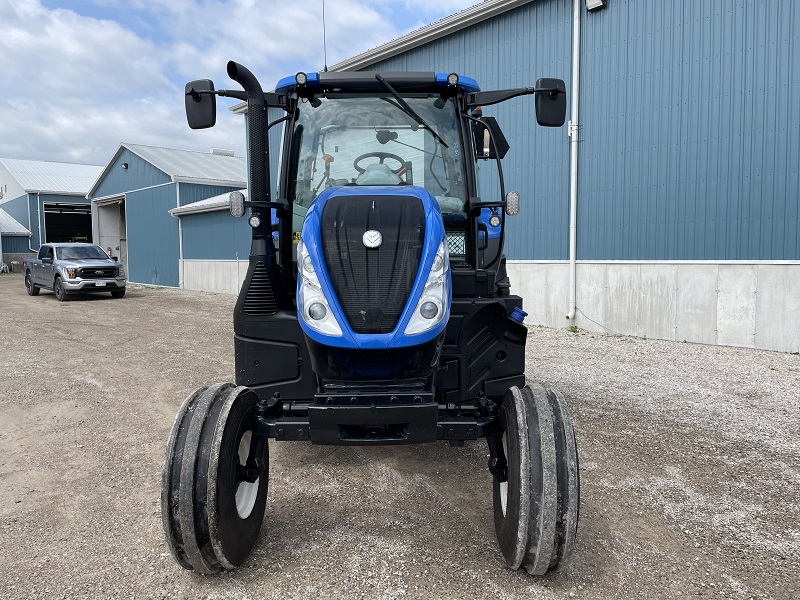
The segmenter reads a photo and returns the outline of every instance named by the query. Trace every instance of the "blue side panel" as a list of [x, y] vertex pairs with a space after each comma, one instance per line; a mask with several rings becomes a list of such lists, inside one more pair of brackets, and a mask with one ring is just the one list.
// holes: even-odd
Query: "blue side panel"
[[227, 209], [218, 211], [185, 215], [182, 217], [183, 237], [183, 254], [185, 259], [222, 260], [237, 260], [237, 254], [239, 260], [248, 260], [251, 240], [251, 230], [246, 218], [234, 218]]
[[4, 234], [2, 237], [2, 253], [28, 253], [28, 247], [29, 239], [27, 235], [23, 236]]
[[165, 186], [126, 194], [126, 218], [128, 237], [128, 262], [130, 282], [177, 287], [179, 281], [179, 250], [178, 221], [167, 212], [176, 204], [175, 186]]
[[[538, 0], [381, 62], [376, 63], [363, 70], [455, 72], [476, 79], [482, 90], [532, 86], [539, 77], [563, 78], [569, 86], [571, 74], [571, 3], [563, 0]], [[506, 254], [510, 259], [566, 259], [568, 255], [569, 167], [569, 145], [566, 127], [553, 129], [539, 127], [536, 123], [533, 97], [516, 98], [503, 104], [484, 108], [484, 115], [496, 117], [511, 147], [504, 161], [504, 171], [507, 190], [519, 190], [521, 197], [521, 215], [507, 219]], [[491, 162], [481, 162], [481, 183], [497, 180], [496, 169]], [[485, 199], [496, 199], [500, 192], [497, 186], [482, 185], [480, 194]]]
[[800, 191], [800, 11], [795, 0], [752, 2], [745, 0], [686, 0], [667, 2], [616, 0], [607, 9], [586, 16], [583, 29], [578, 236], [579, 259], [730, 260], [800, 260], [798, 213]]
[[[91, 197], [100, 198], [124, 193], [130, 190], [135, 190], [171, 182], [171, 178], [166, 174], [124, 147], [121, 153], [114, 161]], [[129, 164], [127, 170], [122, 167], [123, 163]]]
[[[4, 203], [0, 207], [13, 218], [25, 227], [28, 228], [28, 195], [25, 194], [14, 199]], [[31, 226], [33, 226], [33, 219], [31, 219]]]
[[240, 188], [233, 187], [183, 183], [178, 183], [179, 189], [179, 195], [180, 205], [183, 206], [194, 202], [230, 192]]

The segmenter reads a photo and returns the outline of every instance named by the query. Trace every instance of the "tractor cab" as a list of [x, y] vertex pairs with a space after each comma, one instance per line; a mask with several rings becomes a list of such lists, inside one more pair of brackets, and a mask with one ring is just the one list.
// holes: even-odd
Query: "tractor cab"
[[[273, 92], [264, 93], [255, 76], [239, 64], [230, 61], [227, 72], [244, 90], [216, 90], [210, 79], [187, 83], [185, 101], [190, 128], [211, 127], [216, 120], [215, 95], [247, 100], [249, 194], [231, 193], [231, 213], [242, 217], [249, 208], [252, 239], [248, 270], [234, 311], [235, 384], [219, 384], [191, 393], [179, 412], [167, 447], [162, 494], [162, 513], [167, 540], [177, 561], [186, 568], [210, 574], [240, 564], [255, 542], [263, 519], [268, 475], [268, 440], [299, 440], [332, 445], [387, 445], [487, 439], [495, 491], [495, 522], [501, 549], [509, 567], [540, 575], [562, 568], [571, 555], [577, 524], [578, 487], [577, 454], [571, 419], [562, 395], [536, 384], [525, 384], [525, 348], [527, 336], [521, 297], [512, 294], [502, 251], [506, 216], [519, 212], [519, 193], [505, 192], [501, 159], [510, 148], [495, 118], [483, 117], [481, 108], [523, 95], [535, 95], [536, 119], [541, 126], [563, 126], [567, 93], [561, 79], [539, 79], [536, 86], [484, 92], [473, 79], [454, 73], [383, 73], [379, 72], [299, 73], [280, 81]], [[481, 198], [476, 175], [480, 161], [495, 163], [499, 196]], [[270, 182], [270, 141], [280, 138], [278, 182]]]

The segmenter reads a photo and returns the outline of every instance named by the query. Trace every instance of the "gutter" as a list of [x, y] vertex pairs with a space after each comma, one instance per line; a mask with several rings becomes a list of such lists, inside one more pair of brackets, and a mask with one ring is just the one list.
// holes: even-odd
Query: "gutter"
[[411, 32], [382, 45], [340, 62], [330, 67], [329, 71], [348, 71], [357, 70], [441, 38], [495, 16], [531, 2], [533, 0], [487, 0], [431, 24]]

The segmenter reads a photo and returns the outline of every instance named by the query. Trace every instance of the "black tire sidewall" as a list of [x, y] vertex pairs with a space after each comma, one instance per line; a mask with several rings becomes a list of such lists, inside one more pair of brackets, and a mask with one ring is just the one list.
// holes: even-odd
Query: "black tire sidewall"
[[[531, 477], [530, 468], [522, 469], [520, 464], [523, 452], [530, 454], [529, 427], [519, 422], [528, 415], [520, 415], [513, 394], [507, 394], [499, 413], [500, 424], [506, 436], [506, 453], [508, 480], [506, 514], [502, 512], [500, 484], [494, 477], [493, 489], [494, 522], [499, 545], [502, 553], [509, 567], [517, 570], [525, 557], [530, 516], [530, 479], [523, 481], [522, 477]], [[524, 498], [528, 498], [528, 504], [524, 504]]]
[[[247, 518], [242, 518], [237, 511], [235, 497], [237, 487], [236, 467], [239, 463], [238, 452], [241, 438], [248, 431], [254, 431], [256, 423], [256, 406], [259, 398], [251, 392], [241, 393], [242, 387], [230, 392], [231, 397], [223, 407], [215, 428], [209, 460], [207, 500], [210, 538], [217, 557], [225, 568], [233, 568], [240, 565], [247, 557], [258, 538], [265, 513], [268, 488], [268, 445], [265, 444], [263, 457], [267, 466], [258, 481], [258, 490], [254, 506]], [[254, 434], [250, 442], [255, 443]], [[216, 460], [216, 469], [212, 463]]]

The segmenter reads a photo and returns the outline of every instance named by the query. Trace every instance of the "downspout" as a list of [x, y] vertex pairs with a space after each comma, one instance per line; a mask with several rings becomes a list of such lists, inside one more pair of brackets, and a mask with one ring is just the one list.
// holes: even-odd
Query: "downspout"
[[40, 192], [37, 192], [37, 223], [39, 235], [39, 243], [40, 247], [44, 243], [42, 235], [42, 226], [41, 205]]
[[[31, 248], [32, 231], [31, 224], [30, 198], [30, 193], [26, 193], [28, 220], [29, 241], [28, 246], [29, 251], [38, 255], [38, 251]], [[41, 238], [40, 240], [40, 247], [41, 245]]]
[[568, 125], [568, 134], [570, 138], [570, 183], [569, 246], [569, 304], [566, 318], [571, 321], [576, 315], [576, 264], [577, 242], [577, 212], [578, 190], [578, 166], [579, 152], [578, 142], [579, 120], [580, 61], [581, 11], [582, 0], [573, 0], [573, 37], [572, 60], [572, 97], [571, 118]]
[[[178, 215], [179, 235], [179, 264], [180, 268], [179, 277], [179, 289], [183, 289], [184, 285], [184, 263], [183, 240], [183, 236], [182, 219], [181, 215]], [[176, 200], [177, 208], [181, 207], [180, 198], [180, 182], [176, 182]]]

